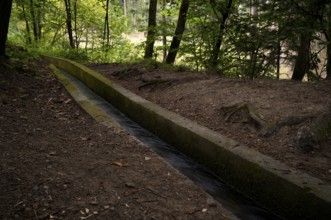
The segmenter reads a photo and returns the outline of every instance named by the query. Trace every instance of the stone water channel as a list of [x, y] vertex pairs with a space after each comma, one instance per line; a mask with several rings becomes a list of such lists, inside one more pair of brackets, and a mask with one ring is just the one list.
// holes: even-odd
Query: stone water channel
[[77, 79], [64, 71], [62, 69], [61, 72], [76, 88], [84, 98], [107, 114], [110, 117], [147, 146], [163, 158], [174, 167], [213, 197], [217, 201], [239, 218], [247, 220], [258, 220], [266, 219], [270, 220], [282, 218], [263, 208], [250, 199], [239, 193], [229, 186], [224, 183], [217, 175], [203, 166], [177, 150], [173, 147], [166, 143], [156, 136], [142, 127], [122, 113], [112, 105], [89, 89], [89, 88]]

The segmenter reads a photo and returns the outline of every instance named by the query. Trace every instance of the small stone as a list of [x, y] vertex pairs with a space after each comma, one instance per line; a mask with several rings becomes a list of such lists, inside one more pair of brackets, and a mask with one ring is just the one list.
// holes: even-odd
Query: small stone
[[125, 182], [125, 186], [129, 188], [134, 188], [135, 186], [135, 184], [131, 182], [127, 182], [126, 184]]
[[216, 207], [217, 205], [217, 203], [213, 198], [209, 197], [207, 199], [207, 205], [211, 207]]

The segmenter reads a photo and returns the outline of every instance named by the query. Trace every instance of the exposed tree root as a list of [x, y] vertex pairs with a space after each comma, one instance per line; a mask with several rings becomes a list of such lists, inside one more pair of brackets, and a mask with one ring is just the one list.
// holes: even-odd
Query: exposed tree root
[[278, 132], [282, 127], [287, 126], [293, 126], [298, 125], [305, 122], [306, 121], [314, 118], [314, 116], [312, 115], [306, 115], [302, 116], [290, 116], [280, 120], [274, 123], [267, 124], [260, 130], [259, 135], [259, 136], [266, 137], [270, 137]]
[[250, 103], [241, 103], [228, 106], [224, 106], [220, 109], [226, 122], [241, 123], [251, 123], [259, 130], [258, 135], [266, 138], [270, 137], [274, 135], [285, 126], [293, 127], [294, 126], [300, 125], [294, 137], [293, 136], [295, 145], [305, 152], [308, 152], [318, 148], [320, 142], [330, 137], [331, 131], [331, 107], [326, 113], [318, 115], [311, 114], [300, 116], [290, 116], [280, 120], [274, 123], [265, 123], [259, 116], [257, 112]]
[[175, 81], [170, 80], [166, 80], [161, 79], [157, 80], [152, 80], [144, 83], [137, 88], [140, 90], [146, 87], [152, 87], [151, 90], [152, 90], [161, 85], [170, 86]]
[[222, 114], [223, 112], [224, 120], [227, 122], [252, 123], [259, 129], [264, 126], [264, 123], [260, 117], [259, 117], [257, 112], [250, 103], [238, 103], [240, 104], [236, 104], [228, 106], [223, 106], [221, 109]]
[[124, 79], [124, 78], [138, 75], [142, 75], [144, 72], [139, 69], [140, 68], [131, 67], [129, 68], [128, 68], [121, 70], [116, 71], [112, 73], [112, 75], [119, 78], [120, 79]]

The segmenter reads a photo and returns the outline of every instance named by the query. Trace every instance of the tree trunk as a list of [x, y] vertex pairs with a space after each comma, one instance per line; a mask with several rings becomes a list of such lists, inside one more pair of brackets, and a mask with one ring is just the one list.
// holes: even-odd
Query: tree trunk
[[[161, 62], [165, 62], [167, 55], [167, 36], [165, 28], [167, 23], [166, 21], [166, 17], [163, 13], [162, 15], [162, 27], [163, 25], [162, 32], [162, 36], [163, 52], [163, 61]], [[166, 5], [166, 0], [162, 0], [162, 6], [163, 10], [165, 9]]]
[[11, 11], [12, 5], [12, 0], [1, 0], [0, 3], [0, 59], [1, 59], [6, 56], [5, 55], [6, 40], [7, 40], [8, 29]]
[[[232, 4], [232, 0], [229, 0], [226, 9], [222, 12], [222, 18], [220, 21], [219, 33], [218, 33], [216, 41], [213, 49], [210, 66], [210, 70], [215, 71], [219, 63], [219, 54], [222, 43], [224, 33], [225, 29], [225, 25], [230, 13], [231, 8]], [[212, 5], [216, 5], [215, 4], [214, 0], [211, 0]]]
[[155, 36], [156, 32], [155, 27], [156, 29], [156, 20], [157, 4], [157, 0], [150, 0], [149, 11], [148, 28], [146, 44], [144, 59], [152, 58], [154, 50]]
[[326, 79], [329, 80], [331, 80], [331, 43], [329, 42], [327, 46], [327, 65], [326, 69], [327, 71], [327, 75]]
[[37, 37], [39, 36], [38, 31], [39, 27], [38, 29], [38, 24], [37, 19], [35, 14], [35, 10], [36, 8], [34, 4], [34, 1], [32, 0], [30, 0], [30, 12], [33, 26], [33, 30], [34, 38], [35, 42], [38, 42], [39, 38]]
[[[109, 34], [110, 36], [109, 21], [109, 0], [106, 0], [106, 7], [105, 14], [104, 27], [103, 40], [103, 44], [105, 48], [105, 52], [108, 52], [108, 48], [110, 43], [110, 38]], [[106, 44], [105, 42], [106, 40]]]
[[305, 33], [301, 34], [300, 39], [300, 45], [298, 51], [297, 58], [296, 56], [295, 66], [293, 71], [292, 80], [297, 80], [301, 81], [305, 75], [309, 70], [309, 54], [310, 48], [311, 32], [307, 33]]
[[[327, 64], [326, 68], [327, 74], [326, 78], [327, 80], [331, 80], [331, 15], [329, 14], [329, 23], [327, 29], [327, 30], [328, 31], [324, 32], [327, 42], [328, 40], [327, 49]], [[329, 13], [331, 10], [330, 8], [329, 8], [328, 12], [329, 10]]]
[[126, 17], [127, 15], [127, 1], [125, 0], [123, 0], [123, 12]]
[[32, 43], [30, 32], [30, 28], [29, 23], [25, 10], [24, 2], [22, 2], [22, 6], [21, 4], [22, 8], [23, 16], [25, 21], [27, 34], [26, 33], [27, 37], [27, 43], [30, 44]]
[[174, 37], [173, 38], [170, 47], [169, 52], [166, 59], [166, 63], [171, 64], [173, 64], [175, 60], [181, 40], [183, 33], [184, 33], [187, 15], [188, 10], [189, 6], [189, 0], [182, 0], [182, 2], [180, 8], [179, 15], [176, 28]]
[[279, 38], [278, 40], [277, 45], [277, 49], [276, 64], [276, 72], [277, 80], [281, 79], [280, 78], [280, 67], [281, 51], [281, 43]]
[[77, 50], [79, 46], [78, 38], [77, 29], [77, 0], [74, 0], [74, 25], [75, 41], [75, 46]]
[[72, 22], [71, 5], [71, 0], [64, 0], [65, 4], [66, 13], [67, 17], [66, 19], [68, 35], [70, 48], [74, 49], [75, 47], [74, 39], [73, 39]]

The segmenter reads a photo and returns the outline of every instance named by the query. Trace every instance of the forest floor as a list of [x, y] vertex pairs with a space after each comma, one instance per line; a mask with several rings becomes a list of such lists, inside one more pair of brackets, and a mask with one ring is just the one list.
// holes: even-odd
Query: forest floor
[[28, 64], [21, 63], [17, 59], [14, 64], [10, 63], [11, 68], [0, 63], [0, 219], [104, 219], [234, 219], [235, 217], [189, 180], [126, 132], [116, 127], [107, 127], [96, 122], [76, 104], [66, 92], [63, 87], [54, 77], [48, 68], [48, 64], [40, 61]]
[[[89, 67], [102, 73], [107, 77], [139, 95], [169, 110], [179, 114], [241, 143], [262, 153], [285, 163], [291, 167], [323, 180], [327, 183], [331, 183], [331, 137], [330, 133], [331, 115], [331, 82], [324, 81], [314, 82], [296, 82], [288, 80], [247, 80], [226, 78], [211, 74], [181, 71], [172, 69], [156, 68], [149, 68], [141, 64], [129, 65], [111, 64], [91, 64]], [[318, 129], [323, 131], [323, 137], [316, 135]]]

